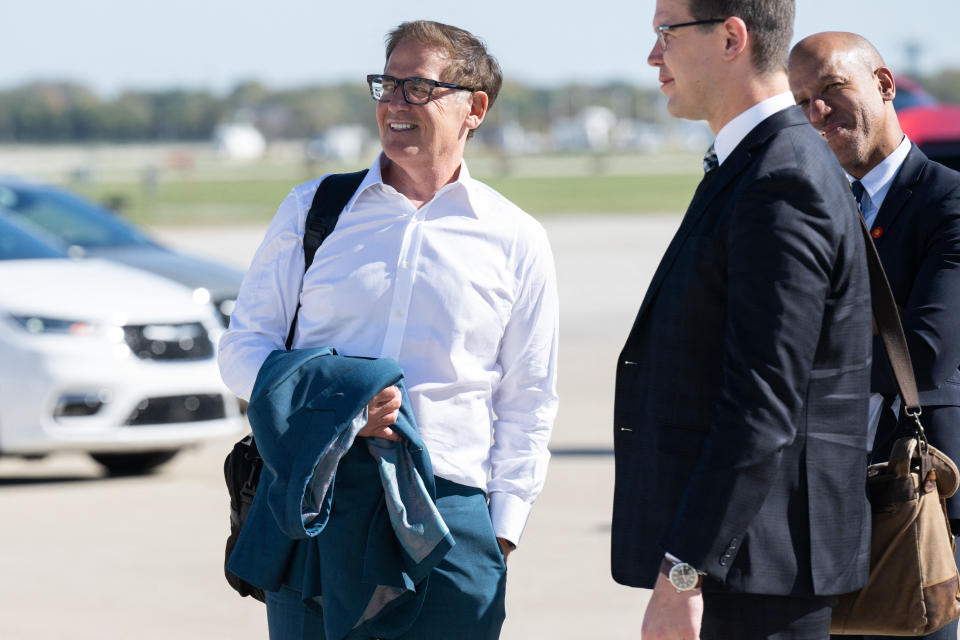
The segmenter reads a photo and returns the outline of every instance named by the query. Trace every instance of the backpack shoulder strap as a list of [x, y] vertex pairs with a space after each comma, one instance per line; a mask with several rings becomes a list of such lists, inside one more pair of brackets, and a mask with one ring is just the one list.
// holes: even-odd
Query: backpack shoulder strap
[[[305, 263], [304, 272], [311, 266], [318, 248], [335, 227], [340, 214], [369, 171], [365, 169], [361, 171], [342, 174], [330, 174], [318, 186], [306, 218], [303, 246]], [[293, 341], [300, 305], [299, 300], [286, 342], [286, 349], [290, 349]]]
[[333, 230], [342, 211], [369, 171], [365, 169], [357, 172], [329, 175], [319, 185], [306, 218], [304, 241], [305, 271], [311, 266], [317, 249]]

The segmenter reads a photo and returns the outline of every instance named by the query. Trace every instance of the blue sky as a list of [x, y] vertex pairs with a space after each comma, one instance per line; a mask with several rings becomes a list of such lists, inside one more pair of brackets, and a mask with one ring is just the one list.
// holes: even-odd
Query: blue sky
[[[651, 28], [654, 0], [592, 0], [588, 2], [534, 2], [494, 0], [485, 3], [424, 0], [408, 3], [367, 0], [321, 2], [316, 0], [0, 0], [0, 22], [5, 26], [0, 41], [0, 88], [38, 79], [78, 80], [107, 95], [124, 88], [186, 87], [225, 90], [241, 79], [257, 79], [274, 88], [348, 79], [362, 83], [364, 74], [382, 69], [383, 34], [393, 26], [406, 19], [427, 18], [459, 25], [484, 38], [503, 66], [507, 78], [543, 85], [569, 81], [622, 80], [655, 87], [657, 74], [644, 63], [653, 39]], [[906, 71], [908, 42], [920, 44], [919, 69], [925, 73], [947, 66], [960, 67], [957, 27], [960, 23], [960, 0], [933, 0], [909, 3], [902, 0], [798, 0], [795, 39], [820, 30], [853, 30], [873, 41], [895, 71]]]

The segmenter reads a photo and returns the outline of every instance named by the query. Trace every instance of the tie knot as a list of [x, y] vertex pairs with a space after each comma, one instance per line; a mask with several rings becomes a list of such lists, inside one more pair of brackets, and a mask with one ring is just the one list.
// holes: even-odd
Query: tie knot
[[851, 188], [854, 196], [858, 205], [862, 210], [862, 202], [865, 191], [863, 184], [858, 180], [856, 180], [851, 183]]
[[709, 173], [713, 170], [718, 167], [719, 163], [715, 148], [713, 144], [711, 144], [703, 159], [703, 169], [705, 173]]

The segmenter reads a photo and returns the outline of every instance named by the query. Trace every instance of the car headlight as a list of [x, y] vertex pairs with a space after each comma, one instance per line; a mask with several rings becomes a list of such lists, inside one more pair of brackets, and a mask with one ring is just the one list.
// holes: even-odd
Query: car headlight
[[95, 328], [92, 323], [82, 321], [29, 315], [10, 315], [14, 322], [30, 334], [56, 334], [87, 335], [93, 332]]

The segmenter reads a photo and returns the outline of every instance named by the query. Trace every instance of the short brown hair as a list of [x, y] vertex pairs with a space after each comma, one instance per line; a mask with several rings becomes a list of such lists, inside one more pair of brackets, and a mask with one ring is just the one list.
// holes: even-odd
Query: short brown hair
[[792, 38], [795, 7], [795, 0], [688, 0], [689, 11], [693, 19], [700, 20], [719, 18], [738, 17], [743, 20], [752, 39], [751, 60], [757, 71], [764, 74], [785, 69], [790, 42]]
[[386, 61], [401, 41], [409, 40], [436, 47], [444, 51], [450, 59], [450, 63], [440, 80], [455, 83], [485, 92], [488, 97], [488, 109], [492, 106], [499, 92], [502, 82], [501, 68], [495, 58], [489, 54], [483, 41], [465, 30], [449, 25], [427, 20], [403, 22], [386, 36]]

